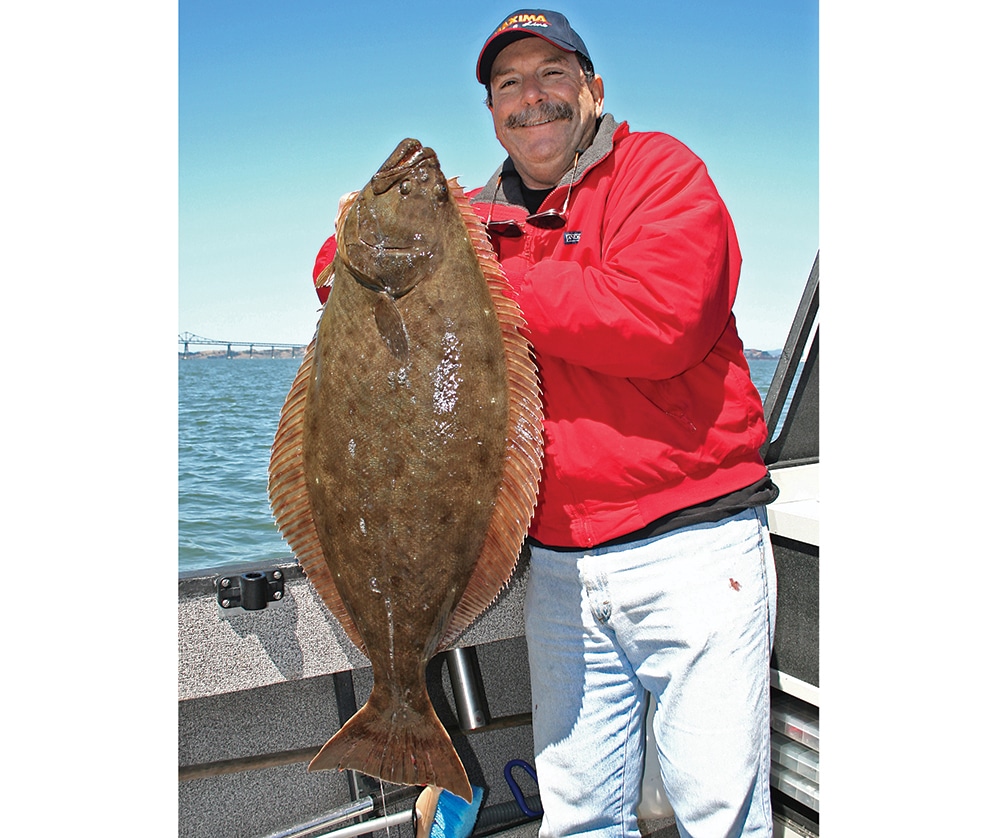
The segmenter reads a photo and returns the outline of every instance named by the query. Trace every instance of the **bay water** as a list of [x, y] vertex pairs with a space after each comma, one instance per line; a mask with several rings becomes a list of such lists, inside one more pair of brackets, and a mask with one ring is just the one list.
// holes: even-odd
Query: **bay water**
[[[291, 553], [274, 524], [267, 495], [267, 475], [270, 450], [282, 406], [302, 358], [223, 358], [179, 359], [178, 424], [178, 548], [179, 574], [215, 570], [251, 562], [290, 560]], [[774, 359], [756, 360], [749, 361], [752, 378], [764, 399], [778, 362]]]

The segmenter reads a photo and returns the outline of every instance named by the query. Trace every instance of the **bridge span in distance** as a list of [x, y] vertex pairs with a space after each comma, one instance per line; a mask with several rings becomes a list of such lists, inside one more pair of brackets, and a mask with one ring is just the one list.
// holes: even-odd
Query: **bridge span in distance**
[[257, 355], [261, 357], [287, 357], [284, 351], [289, 349], [291, 357], [302, 357], [307, 345], [266, 341], [252, 341], [226, 340], [207, 338], [188, 332], [178, 334], [178, 345], [184, 347], [179, 354], [181, 358], [188, 358], [193, 354], [190, 350], [190, 346], [210, 346], [225, 347], [225, 358], [230, 359], [242, 354], [245, 350], [251, 358]]

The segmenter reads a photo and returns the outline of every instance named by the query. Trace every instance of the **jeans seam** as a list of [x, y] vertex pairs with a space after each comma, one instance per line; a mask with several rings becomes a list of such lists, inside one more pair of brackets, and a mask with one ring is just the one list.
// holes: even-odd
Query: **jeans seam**
[[[629, 738], [625, 736], [624, 743], [625, 753], [622, 762], [622, 774], [619, 786], [617, 822], [620, 830], [621, 838], [625, 838], [629, 835], [628, 826], [628, 814], [626, 810], [626, 785], [627, 779], [630, 775], [631, 765], [630, 757], [634, 755], [629, 749]], [[627, 730], [632, 730], [637, 710], [637, 703], [633, 702], [630, 707], [627, 723]], [[644, 701], [639, 701], [638, 706], [644, 706]]]
[[772, 594], [770, 577], [767, 571], [767, 546], [764, 539], [769, 537], [765, 524], [766, 520], [766, 507], [759, 506], [755, 508], [758, 524], [758, 551], [764, 598], [766, 638], [766, 658], [769, 667], [771, 657], [773, 653], [773, 634], [771, 627], [774, 623], [774, 614], [772, 614], [771, 599]]

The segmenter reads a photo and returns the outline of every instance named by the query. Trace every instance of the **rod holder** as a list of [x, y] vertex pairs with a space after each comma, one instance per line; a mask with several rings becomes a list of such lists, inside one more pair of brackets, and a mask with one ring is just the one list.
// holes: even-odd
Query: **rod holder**
[[222, 576], [217, 579], [216, 584], [217, 603], [224, 609], [239, 607], [249, 610], [261, 610], [266, 608], [269, 603], [279, 601], [284, 596], [284, 575], [280, 568], [260, 571], [250, 571], [229, 576]]

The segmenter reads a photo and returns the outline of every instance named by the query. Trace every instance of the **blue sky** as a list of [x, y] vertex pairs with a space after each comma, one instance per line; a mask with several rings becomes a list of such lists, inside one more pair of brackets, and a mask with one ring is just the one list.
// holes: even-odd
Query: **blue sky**
[[[339, 196], [362, 186], [401, 138], [411, 135], [437, 151], [445, 172], [469, 188], [482, 184], [503, 157], [473, 68], [484, 39], [514, 6], [497, 2], [365, 3], [311, 0], [291, 3], [181, 0], [179, 7], [179, 252], [177, 329], [212, 338], [305, 343], [311, 338], [318, 312], [309, 277], [317, 249], [331, 231]], [[613, 4], [576, 0], [558, 5], [586, 42], [606, 88], [605, 109], [637, 130], [662, 130], [679, 138], [703, 158], [734, 218], [744, 255], [743, 277], [735, 314], [746, 346], [763, 349], [781, 348], [819, 243], [818, 8], [815, 1], [724, 2], [656, 1]]]

